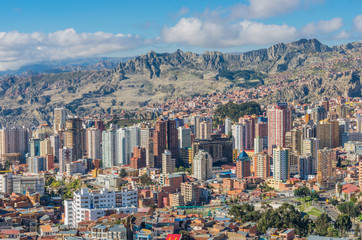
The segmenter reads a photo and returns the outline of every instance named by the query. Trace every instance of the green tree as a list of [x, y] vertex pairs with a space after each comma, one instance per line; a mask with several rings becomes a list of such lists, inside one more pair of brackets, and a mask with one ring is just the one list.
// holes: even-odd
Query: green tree
[[351, 229], [352, 225], [352, 222], [350, 218], [347, 214], [339, 214], [337, 218], [335, 223], [335, 227], [339, 229], [340, 230], [342, 234]]
[[361, 225], [357, 224], [355, 230], [355, 238], [356, 236], [359, 240], [360, 238], [360, 226]]
[[332, 226], [331, 221], [332, 223], [332, 219], [325, 213], [323, 213], [319, 216], [318, 216], [315, 222], [315, 231], [317, 235], [323, 236], [327, 236], [328, 234], [328, 228]]
[[122, 179], [123, 178], [127, 176], [127, 173], [125, 169], [123, 167], [120, 171], [119, 175]]
[[342, 183], [338, 183], [337, 187], [339, 196], [340, 199], [342, 192], [342, 188], [343, 188], [341, 184]]

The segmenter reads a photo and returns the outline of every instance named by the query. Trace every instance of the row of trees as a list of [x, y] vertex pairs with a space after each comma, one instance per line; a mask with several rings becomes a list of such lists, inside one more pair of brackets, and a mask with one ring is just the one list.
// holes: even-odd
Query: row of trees
[[278, 208], [274, 209], [269, 205], [263, 201], [261, 208], [263, 210], [255, 210], [254, 206], [249, 204], [237, 205], [232, 206], [229, 211], [229, 215], [233, 216], [234, 220], [244, 223], [249, 221], [256, 222], [258, 227], [258, 232], [264, 234], [268, 228], [276, 228], [280, 229], [289, 228], [294, 228], [297, 234], [303, 237], [307, 236], [311, 234], [316, 234], [322, 236], [335, 237], [339, 237], [352, 228], [352, 223], [350, 217], [346, 214], [342, 214], [338, 216], [335, 223], [333, 224], [332, 220], [326, 213], [322, 213], [314, 222], [308, 215], [304, 215], [291, 204], [285, 203]]
[[294, 190], [294, 195], [297, 197], [302, 197], [304, 198], [309, 197], [313, 200], [318, 200], [319, 198], [319, 196], [317, 192], [309, 189], [308, 187], [304, 186], [300, 187], [299, 188]]

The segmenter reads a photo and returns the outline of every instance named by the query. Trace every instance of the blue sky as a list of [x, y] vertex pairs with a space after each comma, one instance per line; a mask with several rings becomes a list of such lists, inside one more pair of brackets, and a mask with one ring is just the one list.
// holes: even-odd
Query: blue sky
[[179, 49], [186, 51], [203, 52], [209, 50], [216, 50], [224, 52], [239, 52], [266, 47], [279, 42], [287, 42], [303, 38], [316, 38], [329, 45], [333, 45], [353, 41], [360, 41], [362, 36], [362, 0], [248, 0], [240, 1], [192, 0], [175, 1], [147, 0], [140, 1], [102, 0], [36, 0], [32, 1], [2, 0], [0, 11], [0, 70], [15, 69], [23, 65], [41, 61], [94, 56], [132, 56], [145, 53], [151, 50], [159, 52], [170, 52]]

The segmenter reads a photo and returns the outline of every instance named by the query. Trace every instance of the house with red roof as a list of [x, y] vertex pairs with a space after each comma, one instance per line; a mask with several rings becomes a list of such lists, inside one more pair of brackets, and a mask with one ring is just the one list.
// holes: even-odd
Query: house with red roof
[[337, 183], [335, 187], [336, 195], [336, 196], [347, 201], [350, 201], [352, 196], [355, 196], [357, 199], [357, 195], [361, 192], [360, 191], [359, 187], [353, 184], [349, 183], [341, 183], [342, 186], [341, 193], [339, 191], [338, 185]]

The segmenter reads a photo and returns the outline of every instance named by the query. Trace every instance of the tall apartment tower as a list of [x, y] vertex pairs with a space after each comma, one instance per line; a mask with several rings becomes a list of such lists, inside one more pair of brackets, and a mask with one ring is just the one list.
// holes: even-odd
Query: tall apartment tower
[[269, 154], [273, 154], [273, 148], [279, 147], [285, 147], [285, 133], [291, 130], [292, 122], [292, 112], [286, 103], [281, 103], [275, 106], [269, 106], [267, 113], [268, 119], [268, 150]]
[[236, 162], [236, 172], [237, 178], [243, 178], [251, 176], [251, 163], [249, 155], [244, 151], [242, 151], [239, 155]]
[[232, 135], [233, 149], [237, 149], [239, 151], [243, 150], [248, 149], [246, 146], [246, 126], [243, 124], [237, 123], [239, 124], [236, 124], [232, 125]]
[[54, 132], [60, 131], [65, 129], [66, 121], [66, 110], [63, 108], [55, 108], [54, 111], [54, 123], [53, 121]]
[[312, 158], [311, 169], [311, 173], [316, 174], [317, 172], [317, 167], [318, 151], [321, 147], [320, 146], [320, 139], [316, 138], [309, 138], [303, 140], [302, 149], [302, 155], [309, 156], [313, 157]]
[[207, 120], [201, 122], [200, 125], [199, 130], [200, 128], [199, 138], [202, 139], [207, 139], [211, 138], [212, 130], [213, 126], [212, 125], [212, 120], [211, 118], [211, 123], [209, 119], [205, 119]]
[[270, 177], [270, 173], [271, 169], [270, 170], [271, 157], [265, 152], [261, 152], [256, 154], [253, 156], [253, 168], [254, 176], [264, 179]]
[[274, 169], [273, 174], [273, 178], [276, 180], [285, 180], [289, 179], [289, 171], [288, 167], [289, 164], [290, 150], [286, 148], [279, 147], [273, 149], [273, 167]]
[[68, 119], [67, 118], [65, 128], [66, 126], [65, 135], [65, 146], [72, 149], [73, 156], [73, 160], [77, 160], [82, 158], [83, 156], [83, 144], [84, 146], [82, 127], [82, 120], [78, 117], [72, 117]]
[[172, 158], [172, 155], [170, 151], [166, 149], [164, 153], [162, 153], [162, 174], [165, 175], [171, 173], [173, 173], [175, 170], [175, 159]]
[[159, 169], [162, 165], [162, 154], [167, 148], [171, 153], [174, 160], [178, 159], [179, 155], [178, 132], [176, 126], [176, 120], [161, 120], [156, 121], [155, 127], [155, 131], [153, 136], [154, 162], [154, 166]]
[[203, 181], [205, 181], [212, 178], [212, 170], [213, 160], [211, 156], [208, 152], [206, 152], [203, 150], [199, 150], [199, 151], [195, 156], [193, 160], [193, 164], [192, 169], [193, 167], [193, 176], [197, 179]]
[[102, 130], [101, 130], [97, 128], [89, 128], [86, 130], [87, 140], [87, 152], [88, 158], [95, 159], [101, 159], [102, 155]]
[[25, 155], [29, 150], [29, 140], [31, 136], [31, 131], [28, 129], [24, 127], [13, 127], [11, 128], [4, 128], [0, 130], [0, 158], [1, 160], [5, 158], [6, 158], [7, 154], [18, 153], [20, 153], [20, 160], [25, 160]]
[[132, 154], [131, 143], [132, 145], [131, 136], [131, 132], [129, 128], [121, 128], [117, 130], [117, 149], [116, 147], [117, 155], [115, 165], [120, 165], [129, 164]]
[[317, 126], [317, 136], [321, 141], [321, 148], [334, 148], [339, 146], [339, 135], [340, 137], [339, 130], [339, 122], [335, 120], [321, 120]]
[[336, 164], [337, 160], [336, 151], [331, 149], [325, 148], [326, 149], [322, 149], [318, 150], [318, 158], [317, 177], [317, 181], [322, 187], [327, 188], [331, 188], [335, 186], [336, 178]]
[[116, 139], [117, 135], [116, 133], [118, 133], [113, 129], [109, 129], [111, 130], [105, 131], [102, 134], [102, 160], [103, 168], [110, 168], [117, 164], [116, 163], [117, 150], [118, 148]]
[[140, 132], [140, 147], [146, 149], [146, 166], [150, 167], [154, 167], [154, 162], [153, 164], [154, 159], [153, 152], [153, 141], [152, 137], [153, 131], [155, 129], [147, 128], [142, 128]]

